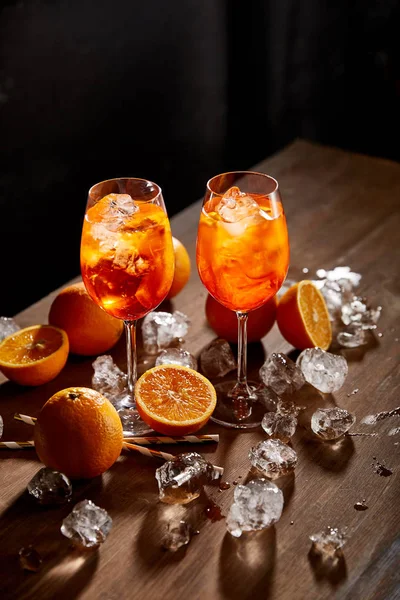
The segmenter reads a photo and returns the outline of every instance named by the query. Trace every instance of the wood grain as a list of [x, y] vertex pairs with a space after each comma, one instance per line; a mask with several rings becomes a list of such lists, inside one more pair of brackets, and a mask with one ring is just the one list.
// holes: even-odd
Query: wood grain
[[[389, 161], [362, 156], [297, 140], [283, 151], [255, 167], [278, 178], [287, 215], [291, 247], [290, 277], [304, 277], [302, 270], [348, 265], [363, 275], [360, 292], [384, 308], [378, 330], [366, 348], [344, 352], [349, 362], [349, 374], [343, 388], [323, 402], [345, 407], [357, 415], [356, 431], [377, 431], [378, 437], [350, 437], [337, 447], [311, 442], [301, 427], [292, 442], [300, 458], [295, 476], [281, 482], [286, 503], [281, 521], [271, 529], [236, 540], [227, 533], [224, 520], [212, 523], [203, 514], [209, 499], [216, 500], [225, 515], [231, 503], [234, 488], [221, 492], [210, 486], [199, 500], [185, 507], [169, 507], [158, 502], [154, 472], [157, 461], [125, 453], [103, 477], [75, 484], [74, 503], [87, 497], [109, 511], [114, 523], [108, 539], [98, 552], [83, 554], [71, 550], [58, 528], [71, 507], [46, 510], [36, 507], [24, 491], [28, 482], [40, 466], [33, 451], [3, 452], [0, 457], [0, 556], [0, 598], [62, 599], [67, 598], [104, 599], [145, 597], [169, 599], [270, 598], [282, 600], [338, 598], [368, 600], [400, 598], [399, 563], [399, 508], [400, 436], [388, 437], [388, 430], [399, 425], [399, 418], [380, 422], [372, 428], [358, 424], [366, 414], [399, 406], [400, 304], [399, 295], [400, 165]], [[57, 380], [35, 389], [22, 389], [6, 381], [0, 388], [0, 412], [4, 419], [4, 440], [29, 439], [29, 427], [12, 419], [15, 411], [35, 416], [50, 394], [68, 385], [91, 385], [91, 360], [72, 358]], [[192, 318], [192, 325], [185, 347], [196, 355], [214, 336], [205, 323], [204, 306], [206, 295], [195, 269], [195, 239], [201, 203], [197, 202], [172, 219], [173, 232], [189, 249], [193, 267], [190, 283], [167, 308], [181, 310]], [[263, 436], [260, 429], [245, 433], [230, 431], [209, 422], [203, 433], [218, 432], [221, 440], [218, 446], [201, 446], [201, 451], [212, 461], [225, 467], [225, 480], [244, 482], [249, 475], [248, 449]], [[309, 557], [309, 535], [328, 525], [349, 527], [349, 539], [344, 549], [344, 560], [334, 573], [327, 573]], [[160, 548], [166, 522], [181, 516], [195, 523], [201, 533], [185, 548], [172, 555]], [[275, 326], [261, 344], [253, 344], [249, 352], [250, 370], [256, 373], [268, 351], [292, 351]], [[18, 549], [32, 543], [43, 556], [43, 569], [36, 574], [22, 572], [18, 565]], [[16, 316], [22, 326], [46, 321], [53, 294]], [[390, 477], [380, 477], [373, 468], [375, 458], [394, 470]], [[123, 339], [112, 353], [121, 367], [125, 367]], [[358, 513], [352, 505], [365, 497], [369, 509]], [[176, 452], [176, 448], [165, 447], [166, 451]], [[357, 387], [358, 394], [348, 395]]]

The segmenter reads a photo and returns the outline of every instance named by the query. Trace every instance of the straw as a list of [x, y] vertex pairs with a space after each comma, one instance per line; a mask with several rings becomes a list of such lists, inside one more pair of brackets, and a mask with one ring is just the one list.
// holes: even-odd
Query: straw
[[194, 444], [201, 443], [219, 442], [219, 434], [211, 434], [209, 435], [200, 435], [176, 436], [172, 437], [162, 436], [132, 437], [125, 437], [123, 441], [129, 442], [133, 442], [138, 445], [167, 444], [174, 444], [187, 443]]
[[[124, 441], [133, 442], [138, 445], [165, 444], [192, 443], [202, 443], [219, 442], [219, 434], [210, 434], [208, 435], [198, 435], [176, 436], [171, 437], [163, 436], [132, 437], [126, 437]], [[15, 413], [14, 418], [15, 419], [30, 425], [35, 425], [37, 419], [28, 415], [17, 413]]]
[[[165, 460], [175, 460], [176, 456], [163, 452], [156, 450], [152, 450], [138, 445], [125, 442], [122, 446], [127, 449], [136, 451], [146, 456], [164, 459]], [[223, 474], [225, 468], [213, 465], [214, 469], [221, 475]]]
[[32, 441], [22, 441], [18, 442], [12, 441], [7, 442], [3, 441], [1, 442], [0, 443], [0, 449], [8, 449], [17, 450], [30, 448], [34, 447], [34, 442]]
[[15, 419], [30, 425], [35, 425], [35, 424], [37, 420], [36, 418], [26, 415], [17, 413], [14, 414], [14, 419]]

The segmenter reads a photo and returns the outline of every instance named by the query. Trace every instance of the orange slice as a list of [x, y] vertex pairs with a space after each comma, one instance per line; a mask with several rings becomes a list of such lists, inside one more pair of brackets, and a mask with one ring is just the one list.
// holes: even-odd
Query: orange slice
[[328, 310], [324, 299], [321, 293], [311, 281], [304, 280], [292, 286], [284, 295], [279, 302], [277, 310], [277, 322], [281, 333], [286, 340], [296, 348], [301, 350], [311, 347], [319, 347], [324, 350], [328, 349], [332, 341], [332, 330]]
[[135, 387], [135, 398], [138, 412], [143, 420], [156, 431], [169, 435], [186, 435], [197, 431], [204, 426], [209, 419], [216, 405], [216, 392], [210, 381], [202, 375], [190, 368], [171, 364], [157, 366], [145, 372], [138, 380]]
[[64, 330], [50, 325], [36, 325], [22, 329], [6, 338], [0, 343], [0, 371], [9, 379], [21, 385], [34, 386], [40, 385], [48, 382], [56, 377], [65, 365], [68, 357], [69, 347], [68, 336]]

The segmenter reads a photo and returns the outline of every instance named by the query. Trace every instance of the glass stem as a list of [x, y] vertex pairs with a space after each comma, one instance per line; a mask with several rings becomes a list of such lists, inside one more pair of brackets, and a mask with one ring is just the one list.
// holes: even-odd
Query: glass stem
[[129, 392], [133, 394], [135, 386], [137, 379], [137, 365], [136, 342], [136, 325], [137, 321], [136, 320], [132, 321], [124, 321], [126, 340], [127, 362], [127, 378], [128, 388]]
[[238, 360], [237, 383], [238, 386], [247, 386], [247, 327], [248, 313], [240, 311], [237, 311], [236, 313], [238, 320]]

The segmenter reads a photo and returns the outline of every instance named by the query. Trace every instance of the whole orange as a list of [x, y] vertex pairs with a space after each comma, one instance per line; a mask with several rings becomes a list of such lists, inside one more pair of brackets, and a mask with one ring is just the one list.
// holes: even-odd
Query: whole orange
[[175, 268], [173, 282], [166, 298], [170, 299], [174, 297], [182, 290], [189, 280], [191, 269], [191, 264], [189, 255], [184, 245], [177, 238], [173, 237], [173, 241], [175, 261]]
[[[222, 305], [209, 294], [206, 301], [205, 309], [206, 317], [209, 325], [219, 337], [223, 338], [232, 343], [237, 343], [238, 337], [238, 322], [235, 312], [230, 310]], [[254, 342], [258, 341], [270, 331], [275, 322], [276, 317], [277, 305], [276, 297], [272, 297], [264, 306], [249, 312], [247, 328], [247, 338], [248, 342]]]
[[70, 353], [88, 356], [103, 354], [115, 345], [121, 336], [123, 329], [123, 322], [105, 313], [91, 298], [87, 292], [84, 284], [80, 282], [67, 286], [57, 294], [51, 305], [48, 318], [49, 323], [63, 329], [68, 334], [70, 349]]
[[115, 408], [103, 395], [92, 389], [81, 387], [70, 387], [62, 390], [53, 395], [43, 406], [38, 416], [34, 429], [34, 439], [37, 455], [46, 466], [59, 471], [71, 478], [90, 478], [100, 475], [112, 466], [120, 454], [123, 442], [123, 431], [121, 421]]

